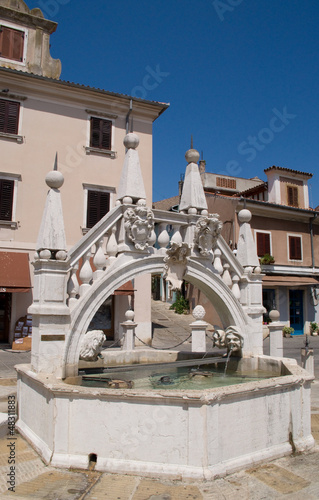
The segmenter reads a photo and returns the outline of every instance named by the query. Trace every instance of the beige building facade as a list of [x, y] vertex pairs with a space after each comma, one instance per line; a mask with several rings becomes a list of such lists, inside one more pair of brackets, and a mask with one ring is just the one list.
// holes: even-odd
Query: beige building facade
[[[0, 146], [1, 152], [0, 175], [1, 190], [0, 245], [1, 272], [0, 277], [0, 341], [12, 343], [16, 321], [25, 314], [32, 301], [32, 271], [30, 281], [21, 283], [11, 272], [23, 258], [17, 254], [26, 254], [32, 261], [47, 191], [45, 177], [55, 164], [65, 178], [62, 195], [65, 230], [68, 248], [75, 244], [85, 232], [107, 213], [115, 205], [117, 189], [125, 156], [123, 140], [127, 132], [134, 130], [140, 137], [139, 153], [147, 200], [151, 204], [152, 190], [152, 124], [168, 105], [84, 86], [60, 80], [61, 62], [52, 59], [49, 53], [50, 34], [56, 30], [56, 24], [44, 19], [40, 9], [29, 10], [23, 1], [0, 1], [0, 22], [2, 30], [0, 36]], [[150, 336], [150, 315], [140, 303], [140, 290], [150, 286], [150, 277], [144, 276], [137, 279], [108, 306], [109, 310], [116, 319], [115, 334], [119, 327], [126, 305], [120, 304], [135, 292], [135, 305], [140, 314], [141, 338]]]
[[[205, 172], [205, 163], [200, 160], [199, 165], [209, 213], [218, 213], [223, 223], [222, 235], [236, 254], [239, 235], [239, 224], [237, 215], [241, 209], [246, 208], [252, 212], [251, 226], [258, 256], [260, 260], [263, 275], [263, 304], [265, 308], [264, 323], [269, 323], [269, 311], [275, 308], [279, 309], [281, 321], [294, 328], [294, 334], [298, 335], [310, 332], [310, 322], [319, 322], [319, 311], [318, 307], [319, 297], [319, 212], [309, 207], [309, 194], [308, 181], [312, 178], [312, 174], [287, 168], [273, 166], [265, 170], [267, 181], [255, 178], [246, 180], [239, 178]], [[200, 291], [189, 285], [187, 292], [192, 308], [199, 304], [203, 305], [207, 311], [207, 321], [213, 324], [218, 324], [218, 313]], [[154, 204], [156, 208], [170, 209], [170, 204], [175, 210], [179, 200], [175, 198], [171, 202], [164, 200]]]

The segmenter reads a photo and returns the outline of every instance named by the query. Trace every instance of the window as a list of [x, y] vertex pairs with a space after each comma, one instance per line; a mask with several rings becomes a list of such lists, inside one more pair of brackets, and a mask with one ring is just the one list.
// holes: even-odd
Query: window
[[87, 215], [86, 228], [92, 228], [97, 222], [103, 218], [105, 214], [109, 211], [110, 207], [110, 192], [97, 191], [93, 190], [88, 190], [87, 197]]
[[293, 186], [287, 186], [287, 197], [288, 205], [294, 207], [298, 207], [298, 188]]
[[302, 252], [301, 237], [299, 236], [288, 236], [289, 246], [289, 259], [292, 260], [302, 260]]
[[17, 135], [18, 131], [19, 114], [20, 104], [19, 102], [12, 101], [0, 99], [0, 132], [10, 134]]
[[23, 61], [24, 45], [24, 41], [25, 35], [24, 31], [22, 31], [3, 26], [0, 26], [0, 57], [1, 57], [21, 62]]
[[270, 237], [270, 233], [258, 232], [256, 232], [257, 252], [258, 257], [262, 257], [266, 254], [271, 254]]
[[4, 179], [0, 179], [0, 221], [12, 221], [13, 204], [14, 182], [13, 180]]
[[100, 149], [107, 150], [111, 150], [112, 121], [99, 118], [95, 117], [91, 117], [90, 142], [90, 147]]

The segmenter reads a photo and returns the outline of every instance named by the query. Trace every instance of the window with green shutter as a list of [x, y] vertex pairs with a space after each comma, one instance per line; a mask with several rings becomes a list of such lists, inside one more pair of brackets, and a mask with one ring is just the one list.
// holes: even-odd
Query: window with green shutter
[[19, 102], [0, 99], [0, 132], [17, 135], [18, 131], [19, 116], [20, 104]]

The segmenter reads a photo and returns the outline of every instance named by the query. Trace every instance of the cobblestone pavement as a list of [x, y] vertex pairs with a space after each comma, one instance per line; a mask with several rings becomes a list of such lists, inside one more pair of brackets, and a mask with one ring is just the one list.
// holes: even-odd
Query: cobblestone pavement
[[[313, 451], [300, 455], [291, 455], [261, 465], [257, 465], [213, 481], [202, 481], [162, 480], [133, 476], [101, 473], [96, 471], [62, 470], [45, 465], [27, 442], [19, 435], [15, 435], [16, 481], [15, 492], [9, 491], [7, 482], [10, 465], [8, 463], [11, 439], [6, 438], [0, 439], [0, 499], [13, 498], [17, 500], [37, 499], [58, 500], [229, 500], [268, 500], [275, 499], [306, 500], [319, 499], [319, 381], [314, 380], [312, 394], [312, 432], [317, 444]], [[154, 325], [153, 344], [159, 348], [172, 346], [187, 338], [190, 333], [189, 323], [193, 322], [190, 315], [180, 316], [169, 310], [167, 304], [155, 303], [153, 305], [153, 321]], [[12, 353], [9, 349], [0, 351], [0, 403], [4, 412], [8, 396], [16, 391], [16, 377], [13, 365], [30, 362], [30, 353]], [[285, 354], [300, 360], [300, 349], [304, 342], [303, 338], [284, 339]], [[311, 337], [311, 343], [315, 351], [315, 374], [317, 375], [316, 345], [319, 355], [319, 338]], [[191, 345], [187, 344], [178, 349], [189, 350]], [[265, 341], [265, 355], [267, 352], [267, 341]]]

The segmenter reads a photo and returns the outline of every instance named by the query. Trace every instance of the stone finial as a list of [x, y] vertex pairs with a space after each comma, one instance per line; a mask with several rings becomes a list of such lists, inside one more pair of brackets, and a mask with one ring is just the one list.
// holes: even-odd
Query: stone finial
[[181, 211], [186, 211], [191, 214], [201, 213], [203, 210], [207, 211], [207, 204], [197, 162], [199, 161], [200, 155], [198, 151], [192, 148], [186, 152], [185, 157], [188, 164], [186, 168], [185, 178], [183, 188], [179, 209]]
[[240, 223], [239, 239], [238, 240], [237, 257], [239, 261], [243, 267], [251, 266], [253, 268], [259, 266], [259, 260], [257, 255], [256, 246], [253, 237], [251, 229], [250, 222], [252, 216], [251, 212], [247, 209], [242, 209], [238, 214], [238, 219]]
[[203, 321], [204, 318], [206, 314], [206, 312], [203, 306], [199, 305], [197, 305], [194, 309], [192, 313], [193, 316], [196, 321]]
[[45, 179], [46, 185], [50, 188], [48, 192], [37, 242], [36, 246], [36, 250], [41, 259], [48, 259], [52, 258], [54, 252], [56, 260], [65, 260], [66, 256], [66, 244], [61, 197], [59, 189], [64, 184], [64, 178], [61, 172], [57, 171], [57, 158], [56, 156], [55, 165], [55, 169], [49, 172]]
[[120, 180], [117, 199], [118, 200], [125, 204], [129, 203], [135, 203], [141, 199], [146, 199], [146, 195], [137, 148], [139, 144], [139, 138], [137, 134], [133, 133], [129, 133], [125, 137], [123, 142], [125, 147], [127, 148]]

